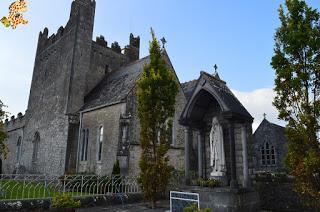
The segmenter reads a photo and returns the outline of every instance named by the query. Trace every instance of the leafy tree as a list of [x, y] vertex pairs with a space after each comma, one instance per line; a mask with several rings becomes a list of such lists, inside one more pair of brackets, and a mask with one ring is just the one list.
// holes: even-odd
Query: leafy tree
[[7, 137], [7, 134], [4, 127], [3, 120], [7, 117], [7, 113], [2, 109], [5, 107], [1, 100], [0, 101], [0, 157], [1, 155], [4, 159], [6, 158], [8, 153], [8, 149], [4, 142]]
[[161, 54], [161, 49], [158, 41], [152, 29], [151, 30], [152, 38], [149, 49], [150, 55], [150, 63], [145, 65], [143, 72], [137, 83], [138, 116], [139, 116], [141, 128], [140, 135], [140, 142], [142, 150], [139, 163], [141, 171], [139, 178], [139, 182], [144, 193], [145, 198], [151, 203], [152, 208], [156, 207], [156, 202], [158, 195], [164, 192], [169, 180], [172, 167], [168, 165], [169, 159], [167, 155], [167, 152], [170, 146], [170, 135], [172, 123], [172, 118], [174, 114], [175, 98], [178, 92], [178, 84], [173, 71], [168, 68]]
[[296, 180], [296, 189], [300, 195], [308, 200], [309, 205], [320, 207], [320, 178], [319, 180], [320, 166], [319, 125], [320, 117], [320, 19], [320, 15], [318, 11], [308, 6], [305, 1], [299, 0], [286, 0], [286, 11], [281, 5], [279, 9], [279, 14], [281, 25], [277, 30], [275, 36], [275, 46], [271, 64], [276, 71], [275, 88], [276, 96], [273, 103], [279, 112], [279, 118], [288, 122], [286, 129], [286, 133], [288, 140], [288, 154], [286, 160], [288, 166]]

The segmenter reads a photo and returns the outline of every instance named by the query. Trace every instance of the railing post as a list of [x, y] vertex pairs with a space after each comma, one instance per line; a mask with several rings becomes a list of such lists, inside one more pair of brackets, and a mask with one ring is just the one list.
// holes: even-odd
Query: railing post
[[64, 175], [63, 189], [63, 193], [67, 192], [66, 191], [66, 175]]
[[22, 198], [24, 198], [24, 194], [25, 190], [24, 191], [25, 187], [26, 176], [24, 176], [23, 179], [23, 183], [22, 194]]
[[114, 191], [114, 176], [111, 176], [111, 192], [113, 195]]
[[97, 184], [96, 189], [97, 189], [96, 193], [98, 196], [99, 192], [99, 177], [101, 176], [97, 176]]
[[80, 184], [81, 187], [80, 196], [82, 196], [83, 188], [83, 174], [81, 177], [81, 186]]
[[44, 175], [44, 185], [45, 183], [44, 188], [44, 193], [43, 198], [46, 198], [47, 182], [46, 175]]

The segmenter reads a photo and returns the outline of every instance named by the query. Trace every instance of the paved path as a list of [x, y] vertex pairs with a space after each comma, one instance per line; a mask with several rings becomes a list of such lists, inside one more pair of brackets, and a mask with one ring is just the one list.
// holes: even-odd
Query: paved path
[[109, 206], [103, 207], [103, 206], [91, 208], [86, 208], [75, 210], [78, 212], [164, 212], [169, 211], [169, 206], [168, 202], [159, 202], [158, 204], [158, 208], [156, 209], [150, 209], [146, 203], [139, 203], [122, 205], [114, 206]]

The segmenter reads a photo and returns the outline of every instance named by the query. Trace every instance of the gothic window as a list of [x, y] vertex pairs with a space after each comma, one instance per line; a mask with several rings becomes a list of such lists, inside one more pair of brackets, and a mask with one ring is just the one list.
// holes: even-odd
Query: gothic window
[[81, 156], [80, 154], [81, 161], [87, 161], [87, 156], [88, 144], [89, 132], [88, 128], [87, 130], [83, 129], [85, 130], [82, 130], [82, 136], [81, 151]]
[[265, 142], [263, 146], [262, 146], [260, 150], [261, 152], [261, 165], [264, 166], [275, 166], [276, 162], [276, 157], [275, 148], [274, 146], [269, 144], [269, 142]]
[[21, 136], [18, 138], [17, 144], [16, 155], [16, 162], [19, 163], [20, 162], [21, 152], [22, 139]]
[[[165, 126], [167, 131], [166, 130], [167, 134], [167, 141], [170, 145], [174, 145], [174, 139], [175, 131], [174, 131], [175, 129], [174, 122], [173, 118], [167, 118], [165, 122]], [[158, 134], [158, 143], [160, 142], [160, 138], [161, 134], [159, 129]]]
[[102, 157], [102, 151], [103, 135], [103, 127], [101, 127], [103, 126], [99, 127], [98, 136], [98, 146], [97, 157], [97, 161], [101, 161]]
[[34, 136], [33, 144], [33, 148], [32, 161], [34, 163], [36, 163], [38, 159], [39, 144], [40, 142], [40, 136], [38, 132], [36, 132]]

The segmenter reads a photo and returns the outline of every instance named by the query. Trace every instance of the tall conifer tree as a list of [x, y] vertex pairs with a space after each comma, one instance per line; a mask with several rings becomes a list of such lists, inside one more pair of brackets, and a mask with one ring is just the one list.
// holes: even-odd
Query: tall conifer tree
[[163, 58], [159, 42], [156, 38], [153, 30], [151, 29], [152, 38], [149, 49], [150, 57], [150, 63], [145, 65], [142, 75], [137, 84], [138, 113], [141, 127], [140, 136], [140, 143], [142, 150], [139, 164], [141, 170], [139, 180], [141, 186], [145, 197], [151, 204], [153, 209], [156, 205], [156, 201], [159, 194], [165, 191], [167, 184], [168, 184], [172, 167], [169, 166], [169, 160], [167, 153], [171, 143], [170, 138], [172, 122], [172, 117], [174, 116], [175, 106], [175, 99], [178, 92], [178, 83], [172, 70], [168, 68]]

